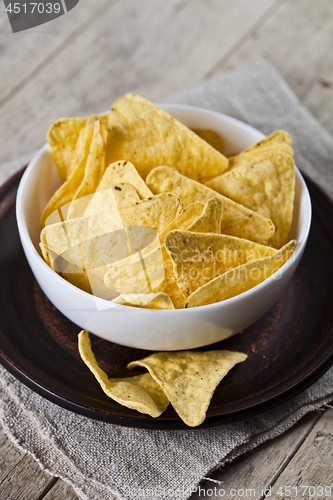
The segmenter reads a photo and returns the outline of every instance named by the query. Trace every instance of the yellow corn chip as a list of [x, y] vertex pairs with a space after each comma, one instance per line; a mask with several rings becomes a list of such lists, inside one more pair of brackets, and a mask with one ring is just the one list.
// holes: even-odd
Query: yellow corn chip
[[255, 150], [260, 148], [267, 147], [272, 145], [285, 143], [291, 147], [292, 147], [292, 140], [290, 136], [287, 131], [281, 130], [277, 130], [266, 137], [254, 145], [244, 150], [243, 153]]
[[166, 235], [169, 232], [174, 229], [185, 229], [199, 218], [205, 206], [204, 202], [193, 202], [186, 206], [182, 211], [167, 227], [164, 231], [160, 233], [160, 241], [163, 242]]
[[82, 139], [83, 132], [86, 124], [86, 118], [61, 118], [56, 121], [50, 126], [47, 134], [47, 138], [51, 154], [56, 166], [62, 183], [66, 181], [69, 177], [77, 160], [78, 149], [80, 149], [80, 145], [78, 142], [80, 134]]
[[142, 308], [157, 309], [174, 309], [173, 303], [168, 295], [164, 293], [160, 292], [159, 293], [137, 294], [122, 294], [113, 300], [114, 303], [130, 306]]
[[294, 239], [288, 243], [280, 250], [273, 255], [257, 260], [245, 264], [233, 269], [214, 279], [205, 285], [198, 289], [188, 298], [186, 306], [189, 308], [211, 304], [225, 300], [243, 293], [261, 283], [279, 270], [282, 266], [291, 256], [297, 244]]
[[199, 425], [204, 421], [206, 413], [216, 387], [232, 368], [238, 363], [245, 361], [248, 355], [237, 352], [216, 350], [207, 352], [195, 351], [167, 352], [155, 353], [143, 359], [129, 363], [128, 368], [139, 366], [147, 368], [154, 380], [158, 383], [179, 416], [186, 424], [193, 427]]
[[229, 236], [217, 234], [208, 234], [174, 230], [167, 235], [165, 239], [165, 246], [174, 264], [174, 269], [178, 285], [186, 297], [190, 295], [198, 288], [220, 275], [231, 269], [251, 261], [275, 254], [274, 249], [246, 240]]
[[[229, 158], [229, 167], [226, 173], [240, 166], [252, 166], [253, 162], [257, 161], [270, 154], [277, 153], [283, 153], [287, 154], [293, 158], [293, 149], [286, 143], [282, 143], [280, 144], [274, 144], [268, 147], [264, 147], [252, 150]], [[212, 182], [219, 177], [206, 182], [206, 185], [214, 189]]]
[[153, 168], [164, 164], [177, 169], [182, 174], [199, 181], [204, 174], [205, 178], [214, 177], [223, 173], [228, 168], [228, 160], [220, 153], [200, 138], [193, 132], [161, 109], [139, 96], [132, 94], [126, 94], [118, 99], [113, 103], [111, 112], [109, 116], [109, 145], [106, 158], [107, 164], [123, 159], [134, 163], [143, 180]]
[[[48, 217], [61, 207], [71, 202], [83, 179], [86, 165], [90, 149], [90, 147], [94, 131], [95, 122], [96, 120], [94, 116], [90, 116], [86, 121], [84, 132], [84, 146], [82, 149], [81, 154], [77, 162], [68, 179], [54, 194], [48, 203], [42, 215], [40, 223], [40, 229], [43, 229]], [[60, 218], [62, 221], [62, 214]]]
[[248, 165], [240, 166], [210, 181], [209, 186], [224, 195], [267, 218], [272, 220], [275, 226], [275, 235], [269, 240], [269, 244], [276, 248], [283, 246], [287, 240], [292, 220], [295, 189], [295, 172], [293, 159], [288, 155], [281, 153], [265, 155], [261, 160], [256, 161], [249, 166]]
[[178, 195], [181, 199], [185, 207], [194, 201], [206, 202], [211, 198], [215, 196], [219, 197], [223, 202], [223, 212], [221, 229], [221, 233], [243, 238], [260, 243], [266, 243], [273, 235], [275, 230], [272, 221], [221, 195], [200, 183], [181, 175], [174, 169], [166, 167], [156, 167], [148, 176], [146, 182], [154, 194], [159, 193], [172, 192]]
[[97, 191], [101, 191], [119, 183], [127, 183], [131, 185], [135, 188], [141, 199], [149, 198], [153, 195], [149, 188], [140, 176], [133, 164], [128, 161], [118, 161], [108, 166], [98, 186]]
[[[87, 196], [95, 192], [101, 177], [104, 171], [105, 161], [105, 151], [107, 136], [107, 131], [100, 120], [95, 120], [93, 135], [91, 142], [90, 149], [85, 168], [83, 179], [74, 196], [68, 211], [67, 218], [69, 219], [82, 216], [84, 213], [84, 207], [87, 202]], [[74, 200], [77, 200], [81, 198], [82, 204], [74, 203]]]
[[[91, 117], [85, 117], [83, 118], [61, 118], [55, 121], [48, 129], [47, 138], [51, 154], [56, 166], [62, 183], [63, 183], [70, 177], [78, 162], [84, 148], [84, 131], [87, 121]], [[99, 118], [107, 128], [108, 119], [108, 115], [99, 116]]]
[[224, 150], [224, 144], [223, 140], [220, 135], [216, 132], [212, 130], [208, 129], [192, 129], [194, 133], [195, 133], [209, 144], [215, 149], [221, 153], [223, 154]]
[[106, 395], [120, 404], [127, 407], [149, 415], [156, 418], [162, 414], [168, 406], [169, 402], [163, 391], [158, 384], [154, 380], [149, 373], [132, 377], [109, 379], [105, 372], [100, 368], [92, 351], [88, 332], [82, 330], [78, 337], [78, 345], [81, 358], [93, 374]]
[[119, 183], [106, 189], [101, 191], [97, 191], [90, 199], [89, 203], [87, 204], [84, 212], [84, 216], [100, 213], [111, 210], [140, 201], [139, 195], [135, 189], [131, 184], [123, 183]]
[[223, 202], [220, 198], [215, 196], [209, 199], [206, 204], [202, 212], [202, 214], [198, 219], [188, 226], [187, 231], [205, 233], [220, 233], [223, 211]]

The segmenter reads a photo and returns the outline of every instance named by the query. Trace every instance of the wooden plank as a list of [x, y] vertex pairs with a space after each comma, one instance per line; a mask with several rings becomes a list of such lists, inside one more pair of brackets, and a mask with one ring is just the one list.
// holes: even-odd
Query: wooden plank
[[312, 86], [313, 82], [321, 73], [326, 74], [333, 70], [332, 31], [333, 5], [332, 0], [323, 0], [319, 3], [312, 0], [290, 0], [280, 5], [276, 12], [261, 27], [253, 29], [247, 40], [242, 43], [241, 47], [234, 47], [220, 62], [213, 70], [227, 70], [253, 61], [261, 56], [272, 63], [284, 77], [288, 83], [298, 96], [302, 100]]
[[79, 498], [72, 487], [60, 479], [59, 478], [55, 484], [43, 498], [42, 500], [79, 500]]
[[[327, 499], [333, 497], [333, 433], [332, 429], [333, 415], [333, 410], [327, 410], [318, 421], [291, 461], [289, 465], [282, 473], [277, 480], [272, 486], [272, 498], [285, 498], [290, 497], [286, 491], [286, 486], [290, 486], [291, 492], [291, 498], [323, 498]], [[330, 491], [325, 491], [325, 487], [330, 487]]]
[[[25, 453], [21, 451], [12, 444], [5, 434], [1, 426], [0, 427], [0, 484], [5, 478], [8, 474], [24, 457]], [[1, 485], [0, 488], [1, 491]]]
[[11, 470], [0, 484], [1, 499], [12, 500], [36, 500], [41, 498], [44, 496], [44, 492], [49, 490], [50, 487], [55, 483], [56, 479], [48, 473], [42, 471], [39, 466], [30, 455], [26, 454], [22, 460]]
[[0, 79], [0, 105], [26, 83], [32, 76], [37, 74], [40, 68], [71, 43], [72, 39], [86, 30], [87, 26], [97, 21], [99, 17], [103, 15], [105, 9], [118, 0], [99, 0], [95, 1], [81, 2], [78, 8], [74, 8], [69, 12], [47, 24], [41, 25], [26, 31], [13, 34], [5, 10], [4, 2], [0, 2], [0, 17], [1, 71], [6, 77]]
[[[204, 491], [206, 491], [206, 496], [211, 500], [217, 500], [223, 498], [224, 500], [244, 497], [259, 500], [262, 498], [262, 490], [268, 488], [276, 479], [289, 462], [291, 457], [301, 445], [304, 440], [320, 417], [320, 415], [312, 414], [305, 417], [294, 427], [282, 435], [271, 441], [267, 441], [252, 452], [248, 453], [230, 464], [228, 464], [221, 470], [216, 471], [211, 477], [215, 482], [207, 481], [200, 485], [200, 489], [191, 496], [191, 500], [201, 500], [204, 496]], [[235, 495], [235, 490], [240, 493]]]
[[[28, 152], [42, 145], [48, 125], [59, 116], [92, 113], [108, 109], [115, 98], [127, 91], [134, 91], [154, 100], [162, 99], [166, 95], [182, 87], [197, 83], [230, 49], [246, 30], [250, 29], [266, 11], [279, 0], [258, 0], [249, 7], [248, 0], [212, 0], [208, 2], [176, 0], [160, 2], [128, 0], [124, 2], [111, 3], [109, 8], [98, 21], [81, 32], [60, 52], [54, 53], [24, 87], [13, 94], [1, 107], [0, 119], [1, 137], [0, 162]], [[28, 66], [33, 55], [25, 52]], [[13, 82], [6, 80], [6, 84], [12, 86]]]

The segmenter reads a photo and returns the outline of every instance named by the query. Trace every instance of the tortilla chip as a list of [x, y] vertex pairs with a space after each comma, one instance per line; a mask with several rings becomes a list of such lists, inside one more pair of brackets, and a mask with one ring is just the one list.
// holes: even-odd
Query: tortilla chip
[[180, 213], [167, 227], [164, 231], [160, 233], [160, 241], [163, 242], [166, 235], [169, 232], [174, 229], [185, 229], [199, 218], [205, 206], [204, 202], [193, 202], [186, 206]]
[[216, 303], [234, 297], [251, 289], [261, 283], [279, 270], [282, 266], [291, 256], [297, 244], [294, 239], [288, 243], [280, 250], [273, 255], [257, 260], [248, 263], [233, 269], [214, 279], [205, 285], [198, 289], [188, 298], [186, 306], [188, 308], [206, 305]]
[[84, 216], [86, 216], [106, 212], [104, 211], [114, 210], [118, 207], [133, 204], [138, 201], [140, 201], [140, 197], [135, 189], [132, 185], [124, 183], [119, 183], [101, 191], [97, 191], [91, 196], [87, 197], [87, 201], [84, 206]]
[[245, 361], [247, 355], [242, 353], [223, 350], [205, 351], [207, 352], [195, 351], [167, 352], [155, 353], [143, 359], [129, 363], [128, 368], [140, 366], [148, 369], [150, 374], [163, 390], [168, 399], [179, 416], [186, 424], [192, 427], [200, 425], [204, 421], [206, 413], [216, 387], [232, 368], [238, 363]]
[[120, 404], [127, 407], [149, 415], [155, 418], [161, 415], [168, 406], [169, 402], [163, 391], [154, 380], [149, 373], [132, 377], [109, 379], [105, 372], [100, 368], [92, 351], [88, 331], [81, 331], [78, 337], [78, 345], [81, 358], [93, 374], [106, 395]]
[[223, 202], [220, 198], [215, 196], [215, 197], [209, 199], [206, 204], [204, 208], [200, 217], [190, 225], [188, 226], [187, 231], [205, 233], [220, 233], [223, 211]]
[[185, 207], [194, 201], [200, 201], [205, 203], [211, 198], [216, 196], [223, 201], [223, 213], [221, 229], [221, 233], [243, 238], [260, 243], [266, 243], [273, 235], [275, 230], [274, 225], [271, 220], [267, 219], [218, 193], [200, 183], [181, 175], [174, 169], [166, 167], [156, 167], [148, 176], [146, 182], [154, 194], [159, 193], [172, 192], [178, 195], [181, 199]]
[[101, 235], [109, 234], [127, 227], [128, 226], [145, 226], [153, 228], [158, 232], [163, 231], [173, 219], [177, 216], [181, 209], [181, 203], [178, 197], [170, 193], [166, 193], [119, 208], [115, 210], [78, 218], [46, 226], [41, 233], [41, 241], [44, 246], [59, 255], [74, 246], [92, 239]]
[[[72, 200], [71, 206], [69, 208], [67, 218], [69, 219], [82, 216], [87, 203], [87, 196], [95, 192], [97, 188], [100, 179], [104, 171], [105, 161], [105, 152], [107, 136], [107, 131], [101, 121], [97, 119], [94, 125], [94, 129], [89, 152], [82, 181], [75, 194]], [[82, 203], [74, 203], [74, 200], [78, 200], [80, 198]]]
[[108, 164], [122, 159], [134, 163], [139, 173], [144, 180], [153, 168], [164, 164], [177, 169], [180, 173], [196, 180], [201, 180], [203, 173], [205, 178], [210, 178], [221, 174], [228, 168], [228, 160], [220, 153], [200, 138], [193, 132], [161, 109], [139, 96], [132, 94], [126, 94], [114, 102], [109, 117], [109, 143], [106, 159]]
[[186, 297], [192, 294], [196, 289], [201, 287], [213, 279], [231, 269], [251, 261], [261, 258], [273, 255], [275, 253], [274, 249], [247, 240], [219, 234], [208, 234], [174, 230], [167, 235], [165, 239], [165, 246], [174, 264], [174, 270], [178, 284], [183, 293]]
[[157, 309], [174, 309], [173, 303], [168, 295], [164, 293], [160, 292], [161, 293], [135, 294], [122, 294], [113, 300], [114, 303], [130, 306], [142, 308]]
[[139, 255], [132, 255], [112, 265], [103, 278], [107, 287], [120, 293], [131, 294], [139, 294], [152, 292], [157, 293], [161, 292], [167, 294], [170, 298], [176, 309], [183, 308], [185, 304], [185, 299], [176, 281], [172, 262], [168, 253], [164, 245], [155, 247], [152, 243], [142, 250]]
[[292, 140], [290, 136], [287, 131], [281, 130], [277, 130], [272, 133], [254, 145], [244, 150], [243, 153], [244, 153], [255, 150], [261, 148], [269, 147], [273, 145], [279, 144], [283, 144], [284, 143], [292, 147]]
[[128, 161], [118, 161], [108, 166], [98, 186], [97, 191], [101, 191], [120, 183], [127, 183], [131, 185], [135, 188], [141, 199], [149, 198], [153, 195], [149, 188], [140, 176], [133, 164]]
[[249, 166], [247, 165], [240, 166], [210, 181], [208, 185], [223, 195], [228, 197], [237, 202], [267, 218], [272, 220], [275, 226], [275, 235], [269, 240], [269, 244], [276, 248], [283, 246], [287, 240], [292, 220], [295, 189], [295, 172], [293, 159], [288, 155], [281, 153], [265, 155], [261, 160], [256, 161]]
[[[86, 124], [84, 130], [84, 146], [78, 159], [68, 179], [54, 194], [48, 203], [42, 215], [40, 223], [40, 229], [42, 230], [47, 222], [48, 217], [63, 206], [71, 202], [84, 177], [85, 169], [90, 149], [90, 147], [93, 135], [96, 118], [95, 116], [91, 116], [86, 120]], [[61, 214], [59, 219], [63, 220], [63, 215]]]
[[[285, 143], [280, 144], [272, 145], [268, 147], [259, 148], [248, 152], [239, 154], [229, 158], [229, 167], [226, 173], [240, 166], [252, 166], [253, 162], [257, 161], [261, 159], [269, 154], [278, 153], [283, 153], [287, 154], [293, 158], [293, 149], [289, 145]], [[205, 184], [213, 189], [214, 189], [210, 183], [211, 181], [215, 181], [213, 179]]]
[[223, 154], [224, 152], [224, 144], [223, 140], [220, 135], [216, 132], [212, 130], [208, 129], [192, 129], [192, 131], [218, 151]]
[[[62, 183], [64, 183], [71, 175], [81, 156], [84, 145], [83, 137], [88, 117], [82, 118], [61, 118], [55, 121], [49, 128], [47, 134], [47, 139], [52, 157], [56, 166]], [[99, 116], [99, 118], [107, 128], [108, 115]]]

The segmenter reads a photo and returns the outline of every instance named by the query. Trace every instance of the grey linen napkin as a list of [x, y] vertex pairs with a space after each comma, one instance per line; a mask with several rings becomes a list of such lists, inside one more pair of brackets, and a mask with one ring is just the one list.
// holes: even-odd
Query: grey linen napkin
[[[82, 499], [96, 500], [107, 499], [133, 499], [175, 500], [188, 498], [199, 482], [213, 470], [259, 444], [284, 432], [309, 411], [323, 407], [333, 399], [333, 368], [316, 383], [300, 395], [286, 403], [257, 417], [240, 422], [210, 429], [192, 429], [176, 432], [132, 429], [95, 421], [72, 413], [44, 399], [24, 386], [0, 366], [0, 420], [6, 433], [17, 446], [33, 455], [43, 469], [71, 484]], [[220, 111], [245, 121], [267, 134], [278, 128], [286, 129], [293, 136], [297, 164], [333, 195], [333, 139], [299, 102], [278, 73], [267, 63], [260, 61], [253, 65], [242, 68], [230, 73], [219, 75], [195, 88], [182, 91], [167, 100], [171, 102], [189, 104]], [[10, 173], [8, 165], [0, 168], [0, 180]], [[10, 166], [11, 173], [23, 163], [18, 162]]]

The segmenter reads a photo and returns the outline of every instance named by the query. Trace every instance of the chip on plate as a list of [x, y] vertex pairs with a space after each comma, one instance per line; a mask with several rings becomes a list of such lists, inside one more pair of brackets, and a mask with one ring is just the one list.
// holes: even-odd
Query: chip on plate
[[92, 351], [88, 331], [81, 331], [78, 337], [78, 345], [81, 358], [93, 374], [100, 385], [104, 393], [109, 397], [122, 405], [127, 407], [149, 415], [156, 418], [163, 413], [168, 406], [169, 402], [163, 391], [149, 373], [132, 377], [120, 378], [109, 378], [105, 372], [100, 368]]
[[155, 353], [143, 359], [129, 363], [128, 368], [139, 366], [147, 368], [154, 379], [160, 386], [180, 418], [188, 425], [193, 427], [199, 425], [204, 421], [206, 413], [216, 387], [232, 368], [238, 363], [245, 361], [247, 355], [242, 353], [223, 350], [217, 350], [204, 352], [198, 351], [165, 352]]

